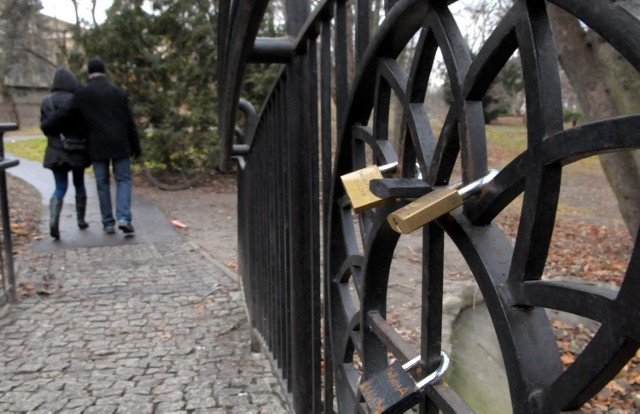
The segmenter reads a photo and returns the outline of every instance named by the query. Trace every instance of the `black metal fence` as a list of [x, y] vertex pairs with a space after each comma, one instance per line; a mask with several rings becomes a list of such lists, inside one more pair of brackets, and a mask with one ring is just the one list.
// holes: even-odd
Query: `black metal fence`
[[[640, 148], [640, 114], [612, 118], [564, 130], [558, 64], [547, 6], [554, 3], [601, 35], [632, 65], [640, 71], [640, 22], [621, 2], [565, 0], [517, 0], [474, 59], [446, 2], [415, 0], [384, 1], [383, 21], [371, 23], [372, 1], [328, 0], [317, 2], [312, 12], [308, 1], [287, 0], [287, 38], [277, 39], [256, 38], [268, 0], [221, 2], [219, 73], [220, 131], [224, 144], [221, 166], [226, 169], [234, 157], [238, 162], [239, 266], [256, 343], [266, 346], [296, 412], [377, 412], [402, 410], [419, 403], [421, 412], [470, 412], [464, 400], [441, 380], [448, 359], [442, 348], [445, 235], [452, 239], [469, 266], [485, 300], [501, 348], [514, 413], [548, 413], [580, 408], [634, 356], [640, 342], [640, 290], [640, 247], [635, 243], [622, 286], [617, 290], [596, 289], [584, 283], [546, 281], [542, 276], [553, 230], [563, 167], [580, 159], [615, 150]], [[520, 54], [527, 101], [527, 147], [459, 208], [422, 226], [421, 322], [419, 344], [407, 340], [387, 319], [388, 286], [393, 256], [400, 237], [389, 218], [398, 214], [400, 208], [448, 183], [457, 168], [465, 185], [488, 175], [487, 142], [481, 100], [493, 80], [516, 50]], [[602, 327], [569, 369], [563, 369], [545, 308], [594, 319]], [[282, 72], [258, 115], [248, 103], [238, 105], [245, 68], [254, 61], [282, 64]], [[437, 50], [441, 50], [454, 101], [438, 134], [432, 129], [425, 101]], [[371, 165], [397, 166], [372, 181], [368, 190], [387, 203], [356, 212], [340, 177]], [[521, 194], [525, 194], [515, 244], [492, 221]], [[412, 377], [432, 379], [419, 390], [412, 389], [398, 364], [417, 359]], [[400, 103], [402, 118], [398, 133], [390, 128], [392, 96]], [[247, 118], [243, 132], [235, 130], [239, 107]], [[403, 54], [410, 43], [413, 51], [408, 58]], [[400, 146], [390, 142], [394, 133]]]
[[2, 284], [2, 289], [0, 292], [0, 304], [11, 303], [17, 302], [17, 290], [13, 259], [13, 251], [10, 222], [6, 174], [5, 170], [18, 164], [19, 160], [5, 159], [3, 137], [5, 132], [17, 130], [18, 125], [10, 123], [2, 123], [0, 126], [0, 212], [2, 220], [2, 248], [0, 253]]
[[[291, 403], [299, 412], [319, 412], [321, 408], [320, 386], [321, 376], [321, 341], [320, 228], [318, 130], [315, 102], [317, 98], [306, 94], [314, 94], [316, 89], [314, 44], [310, 53], [294, 57], [293, 42], [262, 39], [254, 50], [254, 56], [266, 62], [280, 60], [282, 55], [290, 56], [291, 61], [272, 90], [271, 98], [262, 111], [259, 122], [253, 109], [245, 101], [240, 107], [247, 118], [247, 132], [241, 135], [240, 143], [232, 147], [231, 154], [238, 159], [240, 168], [238, 175], [239, 234], [238, 259], [255, 338], [268, 348], [282, 377], [284, 388], [290, 391]], [[259, 4], [247, 5], [243, 6], [260, 8]], [[234, 26], [239, 32], [244, 28]]]

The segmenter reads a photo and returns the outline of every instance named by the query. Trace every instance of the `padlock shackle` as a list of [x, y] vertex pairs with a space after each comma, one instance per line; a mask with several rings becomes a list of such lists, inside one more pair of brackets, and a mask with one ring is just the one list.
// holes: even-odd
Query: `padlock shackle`
[[[422, 389], [428, 385], [435, 382], [441, 378], [445, 374], [449, 367], [450, 363], [450, 359], [448, 355], [443, 351], [440, 352], [441, 360], [440, 364], [436, 370], [423, 379], [417, 383], [417, 388]], [[401, 366], [406, 371], [408, 371], [415, 367], [421, 360], [421, 355], [418, 355]]]
[[420, 381], [416, 384], [418, 388], [422, 390], [427, 386], [440, 380], [448, 370], [450, 363], [450, 359], [445, 352], [441, 351], [441, 360], [440, 364], [436, 370]]
[[477, 191], [492, 180], [499, 172], [499, 170], [491, 169], [488, 174], [481, 178], [472, 182], [469, 184], [459, 189], [458, 192], [462, 198], [465, 198]]
[[421, 360], [421, 355], [419, 355], [417, 356], [403, 364], [402, 367], [405, 371], [408, 371], [415, 367]]
[[386, 164], [379, 166], [378, 167], [379, 171], [382, 173], [394, 170], [397, 168], [398, 164], [398, 162], [391, 162], [393, 163]]

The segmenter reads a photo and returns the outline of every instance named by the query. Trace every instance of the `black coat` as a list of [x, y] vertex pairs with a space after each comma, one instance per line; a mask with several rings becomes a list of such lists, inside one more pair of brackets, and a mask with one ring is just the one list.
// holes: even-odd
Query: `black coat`
[[47, 145], [43, 162], [44, 168], [67, 170], [74, 168], [85, 168], [91, 165], [88, 151], [75, 151], [71, 152], [64, 149], [60, 133], [62, 133], [67, 137], [82, 137], [86, 139], [87, 134], [83, 122], [70, 122], [51, 128], [46, 125], [68, 110], [72, 101], [75, 92], [81, 85], [72, 72], [65, 68], [56, 69], [51, 89], [51, 93], [44, 98], [41, 105], [41, 128], [47, 137]]
[[82, 87], [75, 92], [70, 111], [73, 118], [84, 120], [88, 133], [88, 148], [90, 156], [93, 161], [133, 157], [137, 157], [141, 154], [140, 144], [129, 101], [125, 90], [111, 82], [106, 76], [102, 75], [91, 78], [86, 86]]

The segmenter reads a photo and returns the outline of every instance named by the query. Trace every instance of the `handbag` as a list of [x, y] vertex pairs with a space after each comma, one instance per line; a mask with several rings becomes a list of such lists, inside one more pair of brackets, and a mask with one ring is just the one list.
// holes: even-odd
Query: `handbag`
[[79, 151], [85, 151], [87, 148], [86, 143], [86, 139], [78, 137], [67, 137], [62, 133], [60, 133], [60, 137], [65, 150], [74, 152]]

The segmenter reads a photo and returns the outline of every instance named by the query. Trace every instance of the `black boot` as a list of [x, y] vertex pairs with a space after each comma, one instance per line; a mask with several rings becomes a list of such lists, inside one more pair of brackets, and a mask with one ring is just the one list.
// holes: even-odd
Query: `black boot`
[[79, 229], [86, 229], [89, 225], [85, 220], [87, 197], [86, 195], [76, 195], [76, 202], [77, 222]]
[[59, 219], [63, 203], [63, 199], [58, 197], [54, 195], [50, 200], [50, 234], [54, 239], [58, 240], [60, 236], [59, 231]]

